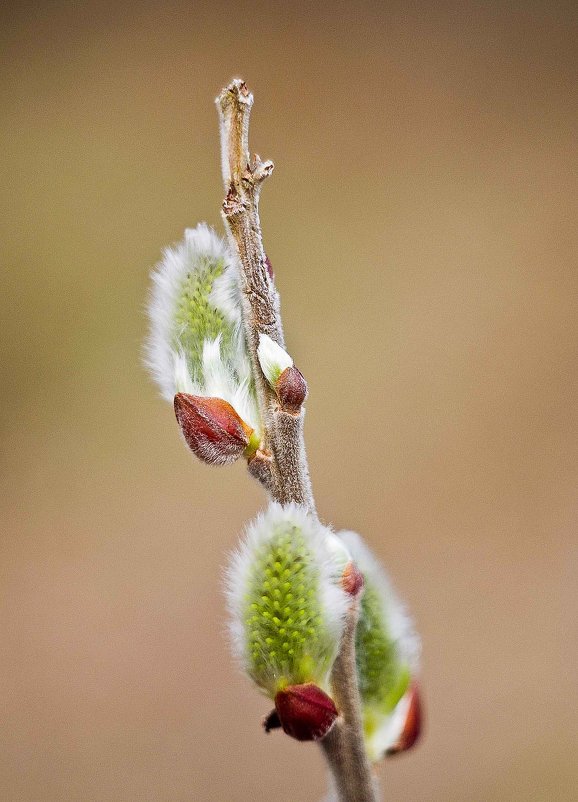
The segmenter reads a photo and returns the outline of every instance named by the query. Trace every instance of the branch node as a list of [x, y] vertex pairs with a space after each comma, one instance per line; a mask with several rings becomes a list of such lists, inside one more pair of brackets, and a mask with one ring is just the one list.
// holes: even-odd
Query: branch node
[[223, 107], [230, 103], [237, 102], [251, 107], [253, 103], [253, 95], [249, 90], [244, 80], [237, 78], [232, 80], [230, 84], [222, 89], [215, 101], [217, 105]]
[[273, 493], [275, 484], [273, 460], [272, 455], [268, 452], [257, 450], [254, 456], [248, 462], [248, 471], [268, 492]]
[[271, 175], [274, 169], [274, 164], [272, 160], [268, 160], [262, 161], [257, 154], [254, 157], [254, 161], [252, 167], [253, 180], [256, 182], [262, 182]]

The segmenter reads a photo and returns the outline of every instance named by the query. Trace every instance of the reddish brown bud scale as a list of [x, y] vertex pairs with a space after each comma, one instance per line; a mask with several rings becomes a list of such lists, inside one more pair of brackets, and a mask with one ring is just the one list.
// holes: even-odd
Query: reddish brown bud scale
[[346, 593], [352, 596], [357, 596], [362, 590], [364, 586], [364, 576], [353, 562], [349, 562], [346, 566], [341, 577], [341, 584]]
[[194, 454], [206, 463], [219, 465], [232, 463], [242, 456], [249, 442], [253, 429], [244, 422], [229, 403], [219, 398], [208, 398], [179, 393], [174, 398], [175, 414], [185, 441]]
[[271, 262], [268, 256], [266, 254], [265, 257], [265, 266], [269, 277], [273, 282], [274, 278], [274, 273]]
[[388, 749], [387, 754], [390, 755], [398, 754], [411, 748], [416, 743], [420, 736], [422, 727], [422, 720], [423, 716], [420, 696], [418, 686], [414, 683], [407, 692], [410, 695], [409, 700], [409, 705], [404, 726], [397, 742]]
[[317, 686], [313, 683], [290, 686], [284, 690], [277, 693], [275, 700], [275, 706], [278, 718], [285, 733], [300, 741], [314, 741], [323, 738], [329, 731], [337, 718], [338, 712], [332, 699]]
[[248, 472], [263, 485], [267, 489], [272, 492], [274, 488], [273, 461], [271, 453], [258, 449], [254, 455], [248, 459]]
[[281, 723], [276, 709], [273, 709], [268, 715], [263, 718], [262, 723], [264, 729], [267, 734], [272, 730], [281, 728]]
[[307, 383], [301, 372], [294, 365], [285, 369], [279, 377], [275, 385], [275, 390], [281, 406], [283, 410], [292, 414], [299, 414], [302, 405], [306, 398], [308, 390]]

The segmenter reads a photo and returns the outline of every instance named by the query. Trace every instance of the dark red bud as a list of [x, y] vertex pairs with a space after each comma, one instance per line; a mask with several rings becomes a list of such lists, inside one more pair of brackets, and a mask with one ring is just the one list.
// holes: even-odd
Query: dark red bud
[[266, 254], [265, 257], [265, 261], [264, 259], [266, 269], [270, 279], [273, 281], [274, 279], [274, 272], [269, 258]]
[[241, 418], [229, 403], [219, 398], [205, 398], [178, 392], [174, 399], [175, 414], [186, 443], [196, 456], [208, 464], [226, 464], [234, 462], [243, 455], [253, 431]]
[[357, 596], [363, 588], [364, 584], [364, 576], [353, 562], [349, 562], [346, 566], [341, 577], [341, 584], [345, 592], [353, 596]]
[[338, 712], [332, 699], [317, 686], [313, 683], [290, 686], [284, 690], [277, 693], [275, 700], [275, 705], [279, 720], [285, 733], [300, 741], [314, 741], [323, 738], [331, 728], [337, 717]]
[[285, 411], [294, 414], [298, 414], [307, 395], [308, 388], [306, 380], [301, 373], [294, 365], [287, 368], [282, 372], [275, 385], [275, 390], [282, 408]]
[[417, 684], [414, 683], [408, 690], [409, 698], [409, 705], [404, 726], [397, 742], [386, 751], [388, 755], [398, 754], [411, 748], [416, 743], [420, 736], [423, 716], [422, 711], [420, 696]]

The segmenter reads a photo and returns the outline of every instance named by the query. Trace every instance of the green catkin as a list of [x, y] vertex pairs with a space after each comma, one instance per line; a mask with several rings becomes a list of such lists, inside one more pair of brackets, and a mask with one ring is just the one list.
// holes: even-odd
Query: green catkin
[[[390, 715], [409, 687], [411, 677], [409, 665], [399, 660], [398, 646], [389, 633], [383, 610], [383, 603], [379, 591], [371, 585], [370, 579], [366, 575], [364, 593], [361, 606], [361, 613], [356, 635], [356, 656], [358, 679], [362, 704], [362, 714], [365, 737], [369, 740], [378, 731], [382, 723]], [[375, 754], [372, 759], [376, 759], [380, 754]]]
[[246, 634], [249, 660], [248, 672], [257, 684], [274, 694], [288, 685], [313, 681], [320, 682], [328, 670], [334, 654], [334, 641], [324, 624], [319, 598], [319, 575], [314, 556], [300, 529], [289, 521], [279, 522], [272, 537], [260, 545], [254, 556], [254, 561], [249, 572], [243, 614], [244, 630]]
[[419, 667], [420, 643], [412, 622], [396, 595], [378, 561], [356, 533], [348, 531], [339, 534], [364, 578], [364, 590], [361, 602], [361, 611], [356, 633], [356, 659], [366, 746], [371, 760], [375, 761], [381, 758], [396, 741], [400, 733], [399, 727], [403, 726], [403, 719], [396, 716], [400, 704], [409, 690]]
[[383, 615], [382, 601], [376, 589], [366, 580], [366, 585], [361, 605], [361, 614], [356, 635], [356, 656], [360, 693], [365, 706], [385, 714], [390, 713], [407, 689], [410, 677], [408, 669], [398, 662], [396, 645], [389, 635], [386, 622]]

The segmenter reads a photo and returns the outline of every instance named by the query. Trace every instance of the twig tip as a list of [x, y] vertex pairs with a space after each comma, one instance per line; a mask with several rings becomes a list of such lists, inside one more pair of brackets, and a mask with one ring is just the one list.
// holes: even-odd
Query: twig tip
[[225, 87], [221, 91], [215, 100], [215, 103], [222, 108], [232, 101], [235, 101], [240, 104], [251, 106], [253, 102], [253, 95], [249, 90], [244, 80], [240, 78], [235, 78]]

